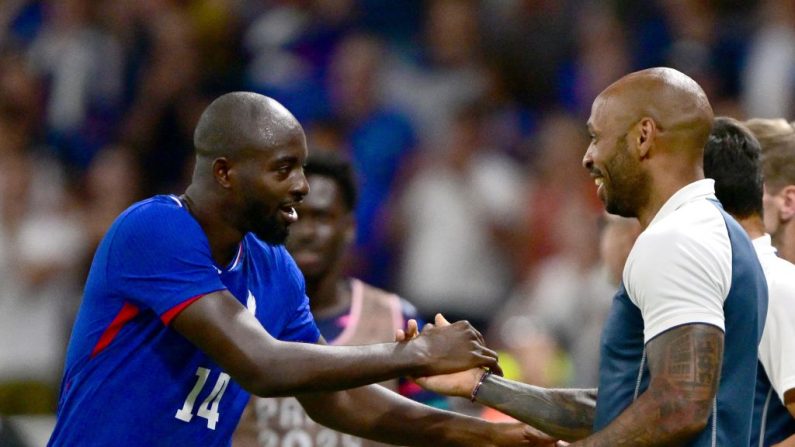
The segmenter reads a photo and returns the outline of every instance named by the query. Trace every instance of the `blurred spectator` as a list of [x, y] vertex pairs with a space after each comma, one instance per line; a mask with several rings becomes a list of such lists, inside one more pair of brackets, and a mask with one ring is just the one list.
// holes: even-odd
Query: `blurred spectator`
[[596, 222], [591, 213], [570, 207], [562, 232], [568, 241], [561, 252], [545, 260], [539, 267], [535, 275], [517, 288], [511, 300], [495, 319], [492, 335], [499, 345], [503, 346], [519, 362], [523, 381], [544, 387], [565, 386], [592, 388], [598, 384], [598, 360], [600, 334], [615, 291], [621, 280], [624, 263], [640, 231], [640, 224], [635, 220], [604, 214], [598, 245], [595, 240]]
[[783, 116], [791, 116], [795, 111], [793, 92], [795, 81], [793, 74], [795, 70], [795, 4], [787, 0], [764, 0], [761, 12], [762, 25], [758, 29], [751, 43], [751, 47], [744, 73], [745, 90], [743, 96], [744, 107], [747, 115], [762, 118], [773, 118]]
[[591, 4], [581, 9], [576, 18], [575, 33], [577, 37], [576, 42], [575, 56], [563, 67], [560, 81], [561, 91], [561, 100], [573, 114], [586, 118], [590, 112], [590, 106], [597, 94], [617, 79], [631, 71], [630, 58], [622, 25], [605, 2], [597, 5]]
[[356, 268], [362, 279], [382, 288], [389, 284], [389, 268], [393, 260], [386, 243], [385, 224], [387, 209], [397, 176], [416, 144], [414, 131], [408, 119], [395, 109], [384, 104], [379, 94], [380, 64], [386, 52], [381, 41], [370, 35], [352, 34], [341, 42], [332, 55], [327, 88], [331, 105], [350, 151], [355, 170], [359, 173], [360, 199], [356, 209], [357, 235], [354, 259], [360, 260]]
[[404, 238], [402, 264], [399, 281], [401, 294], [411, 296], [421, 312], [428, 316], [440, 311], [455, 319], [464, 318], [484, 330], [491, 316], [500, 306], [513, 280], [506, 245], [511, 241], [498, 235], [513, 233], [522, 212], [523, 177], [513, 162], [500, 152], [491, 150], [489, 136], [482, 133], [482, 110], [474, 105], [459, 110], [445, 150], [428, 159], [411, 178], [400, 202], [399, 220]]
[[592, 180], [581, 164], [583, 154], [588, 145], [587, 136], [583, 122], [564, 113], [556, 112], [550, 114], [539, 126], [536, 137], [528, 143], [533, 145], [537, 154], [533, 168], [532, 185], [525, 194], [524, 204], [519, 209], [523, 213], [526, 227], [520, 232], [521, 242], [517, 243], [515, 251], [515, 269], [520, 276], [532, 275], [534, 267], [541, 261], [558, 253], [568, 241], [570, 233], [562, 230], [572, 208], [577, 209], [587, 220], [601, 213], [601, 205], [594, 193]]
[[478, 24], [479, 3], [472, 0], [432, 0], [427, 2], [420, 54], [414, 54], [414, 60], [407, 64], [399, 64], [389, 67], [384, 86], [387, 99], [408, 112], [420, 134], [423, 149], [429, 151], [441, 150], [449, 146], [446, 141], [451, 130], [455, 110], [479, 98], [485, 90], [486, 80], [481, 58], [480, 31]]
[[60, 184], [59, 166], [46, 158], [34, 157], [20, 151], [4, 151], [0, 157], [0, 163], [4, 168], [4, 175], [0, 177], [0, 297], [0, 414], [49, 413], [55, 410], [57, 382], [61, 370], [67, 335], [67, 323], [64, 316], [75, 304], [80, 282], [75, 276], [79, 259], [82, 255], [84, 235], [73, 202]]
[[45, 3], [46, 23], [29, 49], [30, 64], [39, 77], [46, 79], [47, 95], [45, 124], [48, 139], [57, 151], [60, 158], [68, 164], [83, 168], [88, 164], [93, 156], [110, 138], [120, 111], [122, 88], [123, 59], [120, 45], [113, 37], [98, 27], [95, 22], [98, 3], [87, 0], [50, 0]]

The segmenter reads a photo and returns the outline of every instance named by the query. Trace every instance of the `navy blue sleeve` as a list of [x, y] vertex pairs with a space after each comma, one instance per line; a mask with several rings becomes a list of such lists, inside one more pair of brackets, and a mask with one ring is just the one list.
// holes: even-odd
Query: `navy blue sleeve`
[[219, 273], [214, 264], [206, 237], [198, 223], [186, 210], [175, 205], [152, 200], [131, 210], [118, 224], [113, 236], [107, 273], [116, 292], [138, 307], [151, 309], [168, 324], [175, 314], [166, 314], [171, 310], [206, 294], [225, 288], [220, 279]]

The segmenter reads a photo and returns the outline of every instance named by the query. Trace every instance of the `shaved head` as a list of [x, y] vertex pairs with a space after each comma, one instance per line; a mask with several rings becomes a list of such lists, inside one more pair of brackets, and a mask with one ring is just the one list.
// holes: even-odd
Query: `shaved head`
[[583, 165], [590, 173], [598, 187], [597, 194], [605, 204], [608, 212], [626, 217], [638, 217], [643, 225], [647, 224], [666, 200], [684, 185], [703, 178], [703, 152], [713, 124], [713, 112], [705, 93], [695, 81], [679, 71], [662, 67], [638, 71], [625, 76], [609, 86], [594, 100], [587, 125], [591, 138], [591, 143], [583, 159]]
[[596, 100], [609, 107], [610, 114], [617, 123], [622, 123], [626, 129], [645, 117], [653, 119], [661, 133], [671, 139], [672, 147], [698, 152], [699, 157], [709, 137], [713, 121], [713, 112], [706, 95], [702, 88], [690, 77], [674, 69], [663, 67], [658, 67], [635, 72], [623, 77], [604, 90]]
[[233, 157], [244, 151], [283, 146], [300, 134], [303, 138], [303, 130], [294, 116], [278, 102], [266, 96], [249, 92], [232, 92], [219, 97], [208, 106], [201, 116], [194, 133], [194, 144], [197, 156], [212, 159], [219, 157]]

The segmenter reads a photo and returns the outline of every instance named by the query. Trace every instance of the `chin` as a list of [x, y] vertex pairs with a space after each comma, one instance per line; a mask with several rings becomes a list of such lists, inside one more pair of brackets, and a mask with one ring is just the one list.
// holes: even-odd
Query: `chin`
[[289, 229], [284, 228], [276, 232], [273, 228], [266, 231], [261, 230], [253, 232], [257, 238], [266, 243], [270, 245], [284, 245], [289, 234]]

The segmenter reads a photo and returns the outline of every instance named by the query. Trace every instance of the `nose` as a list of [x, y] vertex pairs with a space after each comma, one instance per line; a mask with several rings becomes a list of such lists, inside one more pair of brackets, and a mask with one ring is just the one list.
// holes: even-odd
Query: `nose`
[[591, 147], [593, 146], [589, 146], [584, 155], [582, 162], [583, 167], [588, 170], [592, 170], [593, 164], [593, 160], [591, 151]]
[[304, 173], [302, 169], [297, 172], [296, 179], [291, 186], [290, 193], [299, 201], [303, 199], [309, 192], [310, 188], [308, 182]]

